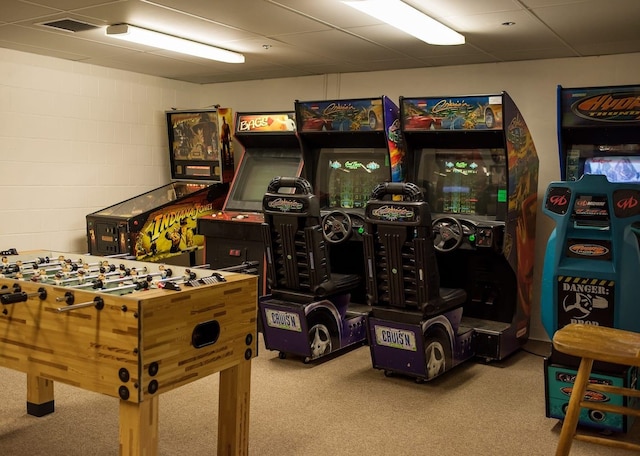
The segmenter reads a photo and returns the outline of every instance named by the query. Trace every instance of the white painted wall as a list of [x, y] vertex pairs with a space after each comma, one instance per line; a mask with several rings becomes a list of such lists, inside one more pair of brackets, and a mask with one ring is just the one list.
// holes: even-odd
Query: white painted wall
[[42, 249], [70, 252], [87, 252], [85, 215], [166, 183], [170, 177], [164, 111], [174, 106], [193, 106], [199, 103], [201, 90], [199, 86], [69, 61], [0, 49], [0, 233], [0, 251], [14, 246], [17, 250]]
[[[397, 101], [399, 97], [448, 96], [508, 92], [520, 109], [532, 133], [540, 160], [539, 203], [550, 181], [559, 179], [559, 166], [556, 121], [556, 89], [558, 84], [568, 87], [639, 84], [640, 54], [520, 62], [378, 72], [357, 73], [205, 85], [201, 86], [13, 51], [0, 49], [0, 215], [0, 250], [15, 246], [18, 250], [41, 249], [75, 252], [86, 252], [85, 219], [87, 214], [169, 182], [169, 168], [163, 111], [172, 108], [202, 108], [216, 104], [230, 107], [235, 111], [293, 110], [293, 101], [386, 96]], [[534, 303], [538, 301], [544, 248], [554, 224], [539, 211]], [[547, 339], [540, 323], [539, 306], [532, 310], [532, 338]]]

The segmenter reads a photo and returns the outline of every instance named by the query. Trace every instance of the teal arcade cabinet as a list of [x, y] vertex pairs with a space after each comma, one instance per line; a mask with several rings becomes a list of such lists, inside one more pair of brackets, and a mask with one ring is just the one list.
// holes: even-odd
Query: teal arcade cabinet
[[[637, 300], [636, 287], [640, 280], [640, 254], [636, 226], [640, 221], [640, 87], [558, 88], [558, 99], [561, 181], [551, 183], [545, 194], [543, 212], [554, 220], [556, 226], [548, 239], [542, 276], [541, 315], [543, 326], [551, 339], [557, 330], [570, 323], [600, 325], [640, 332], [640, 307]], [[579, 360], [552, 350], [545, 362], [546, 415], [551, 418], [563, 419], [576, 374]], [[590, 382], [617, 386], [632, 387], [637, 384], [637, 368], [596, 362]], [[583, 410], [579, 424], [597, 429], [618, 432], [627, 432], [634, 420], [629, 417], [600, 410]], [[631, 405], [627, 398], [591, 391], [584, 399], [605, 404]]]

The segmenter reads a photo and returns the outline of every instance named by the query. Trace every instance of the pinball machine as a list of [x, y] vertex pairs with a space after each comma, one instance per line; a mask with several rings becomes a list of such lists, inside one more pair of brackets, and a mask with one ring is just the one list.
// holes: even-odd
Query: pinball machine
[[270, 181], [277, 176], [299, 176], [303, 165], [303, 161], [298, 138], [296, 134], [295, 116], [293, 112], [243, 112], [236, 115], [234, 138], [243, 146], [238, 165], [237, 172], [221, 210], [215, 211], [198, 219], [198, 232], [205, 237], [205, 259], [207, 264], [216, 268], [231, 267], [245, 263], [254, 265], [253, 270], [259, 277], [259, 294], [265, 294], [264, 275], [264, 245], [261, 228], [264, 218], [262, 210], [262, 200]]
[[[424, 232], [416, 241], [433, 243], [437, 278], [431, 284], [441, 290], [464, 292], [458, 307], [435, 303], [432, 309], [401, 309], [373, 310], [372, 317], [377, 313], [382, 317], [370, 319], [370, 344], [374, 366], [388, 373], [399, 373], [421, 380], [430, 380], [471, 357], [492, 361], [504, 359], [528, 340], [535, 231], [538, 160], [533, 140], [520, 111], [507, 92], [491, 95], [400, 98], [400, 119], [407, 152], [407, 181], [416, 185], [415, 193], [428, 204], [424, 217], [431, 220], [432, 233]], [[409, 203], [403, 212], [411, 214], [405, 225], [419, 224]], [[403, 250], [403, 258], [397, 260], [406, 270], [411, 270]]]
[[88, 251], [94, 255], [119, 255], [126, 254], [139, 260], [165, 262], [186, 266], [203, 263], [204, 236], [197, 231], [197, 220], [222, 208], [234, 173], [234, 155], [230, 135], [232, 112], [229, 108], [216, 108], [208, 110], [174, 110], [165, 112], [171, 168], [171, 182], [167, 184], [90, 214], [86, 216]]
[[[303, 357], [308, 362], [366, 342], [366, 317], [368, 310], [364, 280], [363, 234], [365, 206], [373, 189], [380, 182], [401, 181], [404, 171], [404, 152], [399, 129], [398, 108], [387, 96], [375, 98], [313, 101], [296, 101], [295, 106], [297, 129], [304, 159], [301, 178], [273, 181], [263, 200], [268, 217], [265, 231], [268, 244], [275, 239], [272, 261], [267, 260], [267, 278], [272, 292], [260, 298], [259, 305], [266, 348], [279, 351], [281, 357], [291, 354]], [[328, 275], [338, 276], [351, 284], [349, 288], [337, 287], [336, 280], [330, 280], [332, 293], [328, 294], [326, 286], [310, 286], [314, 273], [295, 280], [295, 271], [308, 270], [318, 258], [309, 258], [307, 252], [293, 253], [303, 236], [309, 236], [306, 252], [316, 250]], [[303, 289], [304, 298], [295, 299], [295, 289]], [[299, 258], [298, 266], [289, 265], [287, 259]], [[278, 196], [283, 188], [291, 192], [283, 197]], [[292, 273], [286, 277], [281, 275], [286, 268]], [[284, 226], [298, 227], [289, 232], [285, 231]], [[289, 238], [297, 240], [289, 244], [284, 241]], [[284, 259], [278, 260], [278, 254], [285, 253]]]
[[[640, 251], [638, 247], [640, 186], [640, 86], [629, 86], [566, 88], [558, 86], [558, 132], [561, 181], [551, 183], [545, 193], [543, 212], [554, 221], [555, 226], [547, 242], [542, 278], [541, 301], [541, 317], [544, 328], [551, 339], [557, 330], [570, 323], [600, 325], [640, 332], [640, 314], [635, 289], [640, 278]], [[579, 360], [553, 350], [545, 360], [545, 393], [547, 417], [563, 420], [577, 371]], [[602, 404], [602, 409], [582, 410], [578, 424], [607, 432], [627, 432], [634, 421], [633, 416], [624, 416], [606, 410], [608, 403], [637, 407], [637, 399], [590, 391], [585, 400]], [[637, 368], [606, 363], [596, 362], [590, 382], [616, 386], [633, 387], [638, 381]]]

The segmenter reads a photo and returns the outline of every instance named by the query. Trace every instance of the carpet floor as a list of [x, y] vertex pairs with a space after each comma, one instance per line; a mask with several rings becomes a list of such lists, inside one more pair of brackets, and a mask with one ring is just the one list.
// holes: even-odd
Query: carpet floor
[[[543, 358], [548, 352], [549, 343], [530, 341], [525, 348], [505, 360], [488, 364], [468, 361], [430, 382], [420, 384], [404, 377], [385, 377], [382, 371], [373, 369], [368, 347], [361, 347], [324, 362], [307, 364], [296, 358], [279, 359], [277, 352], [266, 351], [260, 336], [259, 356], [252, 363], [249, 452], [251, 456], [399, 455], [482, 456], [505, 455], [545, 456], [554, 454], [560, 428], [559, 421], [545, 417], [545, 400]], [[112, 456], [118, 455], [118, 400], [59, 383], [55, 385], [55, 413], [39, 418], [26, 415], [26, 375], [0, 367], [0, 455]], [[160, 395], [159, 454], [163, 456], [210, 456], [216, 454], [218, 374]], [[572, 456], [630, 456], [631, 452], [575, 441]], [[640, 441], [636, 427], [620, 438], [636, 442]]]

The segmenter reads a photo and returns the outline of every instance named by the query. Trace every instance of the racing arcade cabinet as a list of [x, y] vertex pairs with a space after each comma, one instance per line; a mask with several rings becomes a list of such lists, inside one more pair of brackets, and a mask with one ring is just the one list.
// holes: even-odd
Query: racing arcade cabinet
[[[640, 86], [628, 86], [588, 88], [563, 88], [558, 86], [558, 97], [560, 170], [562, 181], [551, 183], [546, 192], [543, 211], [557, 223], [548, 240], [542, 277], [541, 308], [542, 323], [549, 337], [553, 338], [555, 331], [570, 323], [599, 325], [640, 332], [640, 311], [635, 290], [640, 280], [640, 254], [636, 228], [640, 220]], [[546, 416], [563, 420], [580, 360], [553, 350], [545, 362]], [[637, 407], [637, 399], [590, 391], [585, 400], [603, 403], [602, 409], [590, 410], [582, 409], [579, 424], [604, 431], [627, 432], [634, 418], [606, 411], [607, 403]], [[590, 382], [616, 386], [633, 387], [637, 384], [638, 368], [595, 362]]]
[[264, 220], [262, 209], [262, 199], [271, 180], [277, 176], [299, 176], [302, 168], [302, 155], [296, 131], [293, 111], [292, 112], [237, 113], [235, 125], [235, 138], [245, 148], [238, 165], [237, 174], [232, 184], [222, 210], [200, 218], [198, 222], [198, 229], [205, 237], [205, 261], [212, 268], [232, 267], [246, 262], [257, 264], [258, 282], [258, 295], [265, 294], [264, 279], [264, 245], [261, 225]]
[[433, 237], [430, 209], [421, 190], [414, 183], [381, 183], [374, 190], [366, 206], [364, 243], [368, 297], [371, 308], [368, 320], [368, 330], [373, 368], [384, 369], [386, 375], [398, 373], [414, 377], [417, 381], [430, 380], [473, 356], [473, 329], [460, 325], [467, 293], [461, 289], [441, 289]]
[[[366, 327], [364, 317], [370, 308], [366, 304], [364, 280], [364, 258], [362, 240], [364, 229], [364, 208], [374, 187], [380, 182], [399, 181], [403, 177], [404, 153], [399, 132], [398, 108], [385, 96], [377, 98], [325, 101], [295, 102], [296, 120], [304, 158], [303, 176], [315, 198], [309, 198], [320, 211], [320, 226], [324, 244], [329, 247], [327, 254], [329, 267], [333, 275], [360, 277], [359, 283], [350, 287], [346, 303], [334, 312], [329, 305], [305, 306], [303, 312], [298, 312], [299, 304], [291, 303], [287, 310], [283, 307], [274, 307], [267, 296], [259, 301], [259, 310], [263, 319], [265, 343], [267, 349], [304, 356], [306, 361], [328, 355], [346, 347], [361, 344], [366, 341]], [[322, 351], [317, 350], [318, 339], [324, 341]], [[307, 344], [299, 344], [300, 332]], [[271, 197], [267, 195], [264, 203], [269, 203]]]
[[[329, 251], [332, 268], [338, 273], [364, 275], [362, 236], [364, 232], [364, 207], [376, 185], [382, 182], [401, 182], [404, 176], [404, 149], [400, 132], [397, 106], [386, 95], [378, 98], [304, 102], [296, 101], [295, 107], [299, 133], [305, 162], [303, 174], [310, 182], [318, 198], [323, 219], [322, 224], [328, 242], [337, 246]], [[352, 302], [366, 304], [365, 287], [363, 281], [358, 289], [352, 293]]]
[[127, 255], [139, 260], [156, 262], [160, 261], [185, 266], [202, 264], [202, 258], [198, 258], [204, 244], [204, 238], [196, 229], [198, 219], [221, 208], [229, 189], [229, 185], [234, 173], [233, 153], [220, 138], [224, 137], [225, 125], [231, 122], [231, 110], [226, 107], [208, 110], [166, 111], [166, 117], [172, 182], [163, 186], [90, 214], [86, 216], [88, 249], [91, 255]]
[[[276, 177], [269, 185], [263, 201], [264, 218], [263, 231], [266, 249], [267, 275], [270, 294], [259, 298], [259, 307], [262, 320], [265, 345], [267, 349], [280, 351], [280, 359], [290, 353], [302, 356], [306, 362], [363, 342], [366, 338], [365, 327], [366, 312], [354, 312], [350, 307], [350, 292], [360, 281], [358, 274], [333, 274], [328, 257], [329, 245], [322, 230], [319, 203], [308, 181], [299, 177]], [[282, 189], [295, 189], [295, 193], [283, 192]]]
[[463, 306], [462, 326], [471, 328], [475, 331], [474, 355], [487, 361], [500, 360], [517, 350], [528, 340], [531, 309], [538, 170], [538, 159], [531, 135], [521, 114], [509, 94], [503, 93], [492, 95], [400, 99], [402, 128], [408, 151], [408, 179], [421, 188], [430, 207], [433, 221], [434, 239], [441, 287], [465, 290], [467, 298]]

